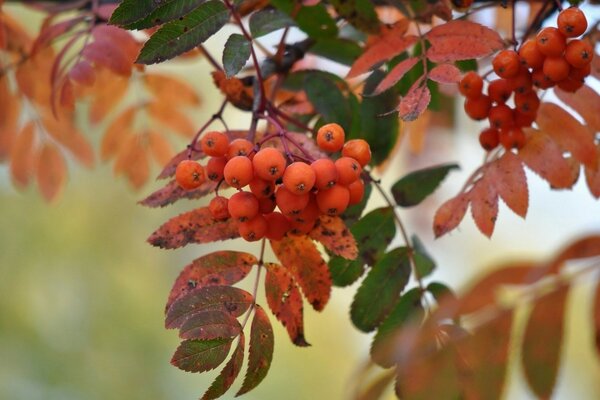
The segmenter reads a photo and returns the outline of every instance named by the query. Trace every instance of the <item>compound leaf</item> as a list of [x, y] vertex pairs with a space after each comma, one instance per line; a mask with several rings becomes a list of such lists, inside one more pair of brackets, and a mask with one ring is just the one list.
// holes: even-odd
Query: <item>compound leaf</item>
[[214, 381], [201, 398], [201, 400], [213, 400], [223, 395], [231, 386], [239, 374], [243, 364], [244, 354], [244, 347], [245, 343], [243, 331], [241, 331], [236, 348], [231, 358]]
[[171, 360], [171, 364], [185, 371], [192, 372], [203, 372], [211, 370], [215, 368], [223, 362], [227, 356], [231, 346], [232, 338], [219, 338], [208, 340], [186, 340], [181, 343], [177, 349]]

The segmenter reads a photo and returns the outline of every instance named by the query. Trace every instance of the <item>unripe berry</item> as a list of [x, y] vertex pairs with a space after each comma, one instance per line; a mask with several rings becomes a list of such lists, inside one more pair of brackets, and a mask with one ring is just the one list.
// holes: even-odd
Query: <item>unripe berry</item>
[[205, 180], [205, 173], [204, 169], [198, 162], [191, 160], [183, 160], [178, 164], [176, 169], [175, 176], [176, 180], [180, 187], [186, 190], [192, 190], [198, 188]]
[[330, 123], [320, 127], [317, 133], [316, 141], [318, 146], [323, 150], [329, 152], [335, 152], [341, 150], [345, 140], [345, 136], [344, 129], [338, 124], [334, 123]]
[[287, 167], [283, 176], [283, 185], [292, 193], [299, 195], [310, 192], [315, 183], [316, 177], [315, 173], [311, 166], [303, 162], [294, 162]]
[[330, 215], [338, 215], [344, 212], [349, 203], [350, 195], [348, 188], [339, 184], [335, 184], [329, 189], [318, 192], [316, 196], [317, 204], [322, 213]]
[[274, 148], [264, 148], [256, 153], [252, 161], [256, 175], [262, 179], [272, 181], [279, 179], [283, 174], [286, 167], [286, 162], [285, 158], [280, 151]]
[[242, 188], [250, 183], [254, 176], [252, 162], [247, 156], [235, 156], [228, 161], [223, 172], [225, 181], [231, 186], [237, 188]]
[[259, 202], [253, 194], [249, 192], [240, 191], [231, 196], [228, 203], [228, 210], [231, 216], [232, 217], [242, 222], [252, 219], [259, 213]]

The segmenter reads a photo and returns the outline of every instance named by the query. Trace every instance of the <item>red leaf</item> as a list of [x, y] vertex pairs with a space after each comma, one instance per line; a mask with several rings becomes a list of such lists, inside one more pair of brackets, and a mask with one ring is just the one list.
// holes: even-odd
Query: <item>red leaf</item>
[[527, 133], [527, 140], [525, 146], [519, 150], [518, 157], [533, 171], [549, 182], [553, 188], [571, 188], [574, 184], [570, 166], [563, 156], [563, 152], [553, 140], [549, 136], [542, 132], [530, 128]]
[[471, 214], [479, 230], [488, 237], [492, 235], [497, 217], [498, 213], [498, 195], [492, 183], [490, 182], [485, 177], [477, 181], [477, 182], [469, 192], [469, 196], [471, 203]]
[[235, 338], [241, 331], [241, 326], [237, 319], [232, 316], [228, 313], [220, 310], [209, 310], [197, 313], [189, 317], [181, 326], [179, 336], [183, 339], [195, 339], [208, 340], [222, 338]]
[[170, 292], [166, 306], [167, 311], [173, 302], [178, 298], [192, 291], [197, 287], [212, 286], [222, 286], [231, 285], [240, 281], [249, 273], [253, 265], [257, 265], [257, 259], [251, 254], [242, 252], [230, 251], [217, 251], [208, 254], [196, 259], [184, 268], [176, 280]]
[[211, 370], [217, 367], [224, 361], [228, 354], [232, 343], [232, 338], [218, 338], [209, 340], [186, 340], [181, 343], [177, 349], [171, 360], [171, 364], [185, 371], [192, 372], [203, 372]]
[[536, 122], [541, 130], [552, 138], [562, 148], [572, 153], [575, 158], [586, 166], [593, 167], [597, 162], [597, 153], [592, 132], [561, 107], [552, 103], [542, 103], [538, 110]]
[[276, 256], [287, 270], [291, 272], [302, 289], [305, 296], [314, 309], [318, 311], [322, 310], [328, 302], [330, 295], [332, 283], [328, 267], [322, 258], [313, 241], [306, 236], [287, 236], [279, 241], [271, 241], [271, 246]]
[[591, 236], [585, 237], [571, 243], [565, 248], [560, 251], [550, 264], [550, 272], [555, 273], [559, 271], [563, 267], [565, 262], [571, 260], [594, 257], [600, 256], [600, 236], [596, 235], [597, 236]]
[[397, 55], [403, 52], [412, 45], [417, 42], [418, 38], [413, 35], [405, 35], [408, 23], [402, 22], [388, 30], [384, 30], [378, 38], [374, 39], [361, 56], [353, 64], [346, 78], [351, 78], [363, 74], [376, 64], [388, 60]]
[[[600, 162], [597, 162], [594, 167], [585, 167], [584, 171], [585, 173], [586, 182], [591, 193], [596, 199], [600, 198]], [[600, 154], [600, 148], [597, 148], [598, 154]]]
[[434, 67], [427, 75], [429, 79], [439, 83], [450, 84], [459, 82], [461, 79], [461, 73], [459, 69], [455, 65], [451, 64], [441, 64]]
[[37, 163], [37, 179], [38, 185], [42, 194], [47, 201], [55, 199], [65, 184], [67, 170], [64, 158], [60, 151], [54, 144], [46, 143], [40, 150]]
[[265, 265], [267, 272], [265, 282], [265, 293], [268, 305], [273, 313], [286, 329], [293, 343], [299, 346], [309, 346], [304, 337], [303, 320], [303, 303], [300, 291], [291, 274], [284, 268], [278, 264], [268, 263]]
[[431, 100], [431, 94], [429, 89], [426, 84], [421, 82], [419, 79], [401, 100], [397, 108], [400, 118], [405, 121], [414, 121], [425, 111]]
[[448, 200], [438, 208], [434, 217], [433, 229], [435, 237], [437, 238], [449, 232], [458, 226], [465, 214], [468, 206], [469, 200], [468, 196], [464, 193]]
[[95, 71], [90, 63], [87, 60], [83, 59], [80, 61], [71, 68], [68, 75], [70, 79], [82, 85], [87, 86], [91, 86], [95, 83], [96, 77]]
[[171, 249], [184, 246], [189, 243], [208, 243], [220, 240], [232, 239], [239, 236], [237, 221], [230, 219], [223, 221], [218, 221], [213, 218], [208, 207], [202, 207], [179, 215], [169, 220], [148, 237], [148, 242], [153, 245], [162, 248]]
[[584, 85], [574, 93], [570, 92], [566, 92], [559, 88], [555, 88], [554, 91], [558, 98], [573, 109], [583, 117], [588, 127], [595, 132], [600, 131], [600, 113], [597, 111], [600, 110], [600, 95], [593, 89], [586, 85]]
[[334, 254], [353, 261], [358, 255], [358, 248], [354, 237], [342, 219], [336, 216], [321, 215], [317, 221], [317, 224], [309, 234], [311, 238], [321, 243], [330, 251]]
[[387, 90], [397, 83], [420, 59], [416, 57], [411, 57], [407, 59], [402, 61], [393, 68], [389, 72], [386, 76], [378, 85], [374, 91], [374, 94], [379, 94]]
[[96, 40], [83, 48], [81, 53], [84, 58], [90, 62], [106, 68], [119, 75], [127, 77], [131, 74], [131, 69], [132, 65], [128, 60], [125, 54], [113, 43], [106, 40]]
[[201, 198], [212, 192], [218, 184], [213, 181], [207, 180], [196, 189], [188, 191], [180, 187], [175, 180], [172, 180], [163, 187], [154, 192], [144, 199], [139, 202], [139, 204], [150, 207], [164, 207], [174, 203], [182, 198], [191, 199], [196, 199]]
[[556, 290], [536, 300], [532, 310], [525, 330], [521, 352], [522, 358], [523, 371], [529, 386], [538, 398], [550, 398], [556, 383], [558, 372], [563, 339], [566, 302], [569, 286], [562, 286]]
[[592, 313], [593, 311], [593, 317], [595, 332], [594, 336], [596, 351], [600, 357], [600, 281], [596, 287], [594, 295]]
[[5, 74], [4, 76], [0, 76], [0, 104], [2, 105], [0, 108], [0, 162], [4, 161], [10, 154], [14, 142], [17, 136], [21, 105], [20, 100], [11, 92], [8, 81], [8, 79]]
[[528, 190], [526, 178], [522, 163], [518, 157], [511, 152], [506, 152], [500, 158], [487, 167], [485, 173], [487, 178], [494, 185], [497, 192], [509, 208], [510, 208], [518, 215], [525, 218], [528, 207]]
[[201, 400], [213, 400], [223, 395], [232, 385], [242, 368], [244, 355], [244, 336], [243, 332], [240, 332], [238, 343], [231, 358], [211, 385], [201, 398]]
[[32, 46], [31, 53], [32, 57], [42, 48], [51, 45], [53, 40], [73, 29], [76, 25], [85, 20], [86, 16], [77, 16], [68, 20], [64, 20], [52, 25], [46, 25], [45, 23]]
[[34, 141], [36, 137], [34, 123], [30, 120], [22, 129], [15, 139], [11, 151], [11, 159], [10, 170], [13, 183], [20, 187], [24, 187], [28, 185], [33, 173], [35, 164]]
[[257, 386], [265, 377], [270, 367], [272, 360], [274, 345], [274, 340], [272, 327], [264, 310], [259, 305], [255, 305], [255, 312], [252, 323], [250, 336], [248, 365], [245, 377], [242, 386], [236, 395], [236, 397], [248, 392]]
[[436, 26], [425, 35], [431, 45], [427, 52], [427, 57], [434, 62], [450, 62], [469, 59], [485, 57], [504, 47], [504, 43], [498, 33], [480, 24], [466, 20], [455, 20]]
[[241, 316], [253, 303], [253, 298], [251, 294], [241, 289], [229, 286], [208, 286], [198, 288], [179, 298], [168, 309], [165, 320], [165, 327], [169, 329], [180, 328], [186, 321], [190, 317], [198, 313], [210, 310], [218, 310], [226, 312], [235, 317]]

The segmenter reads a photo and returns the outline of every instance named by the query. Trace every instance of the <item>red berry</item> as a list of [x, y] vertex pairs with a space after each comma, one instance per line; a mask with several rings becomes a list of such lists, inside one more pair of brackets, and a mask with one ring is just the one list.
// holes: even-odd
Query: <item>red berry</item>
[[564, 35], [556, 28], [552, 27], [546, 27], [539, 32], [536, 37], [536, 43], [539, 51], [546, 56], [554, 57], [558, 57], [562, 55], [566, 47], [566, 39]]
[[479, 142], [483, 149], [490, 151], [497, 147], [499, 143], [499, 131], [494, 128], [489, 128], [482, 131], [479, 136]]
[[341, 150], [344, 143], [345, 137], [344, 129], [338, 124], [334, 123], [330, 123], [320, 127], [317, 133], [316, 141], [318, 146], [323, 150], [330, 152], [335, 152]]
[[294, 162], [287, 167], [283, 176], [283, 185], [291, 192], [298, 195], [308, 193], [314, 186], [316, 179], [315, 173], [311, 166], [303, 162]]
[[358, 161], [361, 167], [365, 167], [369, 163], [371, 159], [371, 152], [369, 144], [365, 140], [361, 139], [352, 139], [345, 143], [342, 149], [342, 156], [349, 157], [353, 158]]
[[274, 148], [264, 148], [256, 153], [252, 161], [255, 173], [262, 179], [267, 180], [274, 181], [280, 178], [283, 174], [286, 167], [286, 162], [285, 158], [281, 152]]
[[223, 172], [225, 181], [231, 186], [237, 188], [242, 188], [250, 183], [254, 176], [252, 162], [247, 156], [235, 156], [228, 161]]
[[316, 196], [317, 205], [322, 212], [329, 215], [338, 215], [344, 212], [349, 203], [350, 195], [348, 188], [339, 184], [335, 184], [329, 189], [318, 192]]
[[219, 220], [224, 220], [229, 218], [230, 216], [228, 208], [228, 199], [224, 197], [220, 196], [215, 196], [210, 202], [208, 207], [210, 212], [214, 219]]
[[515, 51], [511, 50], [502, 50], [495, 56], [492, 62], [493, 67], [494, 71], [499, 77], [504, 78], [511, 78], [515, 76], [519, 73], [520, 65], [520, 60], [519, 56]]
[[202, 137], [201, 142], [201, 147], [204, 153], [209, 156], [220, 157], [225, 156], [229, 148], [229, 140], [228, 136], [223, 133], [215, 131], [205, 133]]
[[259, 201], [252, 193], [248, 192], [240, 191], [231, 196], [228, 203], [228, 210], [231, 216], [232, 217], [242, 222], [252, 219], [259, 213]]
[[289, 220], [285, 216], [278, 212], [274, 212], [263, 215], [267, 223], [267, 230], [265, 234], [265, 237], [270, 240], [278, 241], [282, 239], [287, 232], [291, 229], [291, 225]]
[[245, 240], [250, 241], [257, 241], [263, 238], [267, 231], [268, 227], [266, 219], [262, 215], [258, 214], [253, 218], [247, 221], [240, 223], [238, 229], [240, 234]]
[[572, 8], [565, 9], [560, 12], [558, 16], [557, 21], [558, 30], [566, 37], [570, 38], [579, 36], [585, 32], [587, 28], [588, 23], [584, 13], [580, 9], [575, 7], [570, 7]]
[[182, 160], [177, 166], [175, 176], [176, 180], [180, 187], [186, 190], [192, 190], [198, 188], [205, 180], [205, 173], [204, 169], [198, 162], [191, 160]]
[[473, 71], [468, 71], [463, 77], [459, 83], [459, 90], [461, 94], [468, 98], [475, 98], [479, 97], [482, 93], [483, 85], [483, 79], [477, 73]]
[[470, 98], [465, 99], [464, 108], [468, 116], [475, 120], [482, 120], [488, 117], [488, 115], [491, 105], [491, 101], [489, 97], [485, 95], [481, 95], [480, 97], [474, 99]]

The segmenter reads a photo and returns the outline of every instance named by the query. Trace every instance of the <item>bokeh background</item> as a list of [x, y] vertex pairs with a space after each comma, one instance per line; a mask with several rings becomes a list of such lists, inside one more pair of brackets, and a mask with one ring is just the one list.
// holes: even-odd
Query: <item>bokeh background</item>
[[[179, 341], [175, 332], [163, 329], [163, 309], [170, 286], [181, 269], [194, 258], [211, 250], [247, 248], [257, 253], [259, 247], [232, 241], [213, 246], [192, 245], [176, 251], [159, 250], [147, 244], [144, 239], [168, 218], [200, 204], [186, 200], [164, 209], [148, 209], [135, 203], [161, 184], [152, 183], [139, 192], [133, 192], [124, 180], [113, 177], [111, 165], [99, 164], [92, 171], [71, 167], [68, 185], [56, 203], [47, 205], [36, 190], [14, 191], [5, 165], [0, 166], [0, 400], [130, 399], [194, 399], [202, 394], [217, 373], [189, 374], [172, 367], [168, 362]], [[431, 280], [443, 281], [459, 291], [470, 279], [508, 260], [545, 258], [570, 240], [600, 230], [599, 203], [592, 198], [581, 180], [572, 191], [553, 192], [537, 177], [529, 173], [530, 209], [525, 222], [501, 205], [498, 223], [492, 241], [479, 234], [468, 215], [455, 233], [434, 241], [430, 224], [436, 207], [459, 190], [468, 174], [481, 162], [483, 154], [477, 142], [478, 125], [463, 119], [458, 112], [454, 130], [437, 128], [428, 133], [423, 153], [411, 154], [404, 139], [384, 175], [384, 186], [389, 187], [399, 176], [419, 167], [446, 162], [458, 162], [462, 169], [452, 173], [437, 192], [418, 207], [400, 211], [411, 232], [417, 233], [439, 265]], [[274, 362], [267, 378], [247, 399], [350, 399], [356, 376], [366, 361], [371, 337], [358, 332], [349, 322], [348, 311], [356, 286], [333, 290], [332, 301], [322, 314], [305, 308], [305, 326], [310, 348], [295, 348], [274, 318], [275, 340]], [[590, 322], [592, 279], [583, 279], [570, 296], [566, 342], [555, 399], [591, 399], [600, 397], [600, 360], [593, 350], [593, 330]], [[208, 78], [209, 66], [203, 60], [165, 68], [185, 75], [203, 97], [203, 105], [191, 115], [199, 125], [215, 111], [220, 98]], [[533, 399], [521, 378], [518, 360], [512, 360], [511, 378], [504, 397], [508, 399]], [[228, 35], [222, 34], [210, 40], [210, 48], [219, 52]], [[244, 126], [242, 115], [227, 113], [231, 127]], [[40, 16], [14, 8], [31, 22], [33, 31]], [[85, 133], [97, 143], [100, 135], [97, 128], [85, 127]], [[375, 197], [369, 204], [369, 209], [383, 204]], [[224, 398], [232, 398], [240, 382]]]

